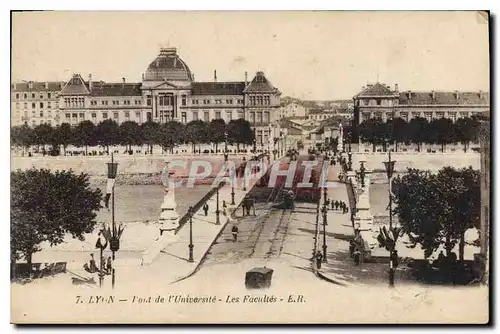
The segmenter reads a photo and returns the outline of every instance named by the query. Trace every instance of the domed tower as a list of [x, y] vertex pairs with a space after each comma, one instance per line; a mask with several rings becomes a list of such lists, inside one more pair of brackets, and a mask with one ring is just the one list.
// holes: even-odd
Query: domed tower
[[146, 103], [147, 120], [163, 123], [174, 120], [179, 121], [182, 116], [186, 114], [187, 102], [187, 97], [191, 95], [191, 91], [193, 80], [193, 76], [187, 64], [181, 59], [177, 53], [177, 48], [161, 48], [160, 53], [149, 65], [146, 71], [143, 75], [142, 90], [143, 99]]
[[178, 56], [176, 48], [160, 48], [160, 53], [154, 61], [149, 64], [144, 76], [144, 81], [158, 81], [181, 82], [187, 82], [191, 83], [193, 80], [191, 72], [189, 68], [183, 60]]

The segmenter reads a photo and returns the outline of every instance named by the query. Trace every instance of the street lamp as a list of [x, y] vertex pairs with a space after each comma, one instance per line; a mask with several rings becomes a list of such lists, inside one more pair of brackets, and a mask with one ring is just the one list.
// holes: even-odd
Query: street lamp
[[224, 133], [225, 143], [224, 160], [227, 164], [228, 158], [228, 149], [227, 145], [228, 145], [227, 139], [228, 135], [227, 132]]
[[244, 165], [243, 174], [243, 191], [246, 191], [246, 170], [247, 168], [246, 157], [243, 157], [243, 167]]
[[[389, 229], [392, 233], [395, 240], [396, 237], [393, 231], [392, 224], [392, 178], [394, 170], [395, 162], [391, 158], [391, 152], [389, 148], [388, 155], [388, 161], [383, 162], [386, 170], [389, 183]], [[390, 253], [390, 257], [389, 280], [389, 286], [392, 287], [394, 286], [395, 274], [395, 265], [394, 261], [397, 260], [394, 258], [395, 252], [395, 241], [391, 242]]]
[[190, 227], [189, 234], [189, 257], [188, 261], [190, 262], [194, 262], [193, 255], [193, 250], [194, 246], [193, 243], [192, 224], [192, 219], [194, 212], [193, 208], [194, 207], [190, 206], [188, 211], [189, 219], [189, 229]]
[[364, 179], [366, 174], [366, 170], [364, 166], [364, 161], [360, 161], [361, 166], [360, 169], [359, 173], [361, 185], [362, 188], [366, 187], [365, 186], [365, 179]]
[[327, 216], [327, 210], [326, 206], [323, 206], [322, 210], [323, 216], [323, 247], [322, 245], [323, 251], [323, 262], [327, 263], [327, 253], [326, 234]]
[[[110, 249], [112, 252], [112, 260], [115, 261], [115, 253], [119, 250], [120, 246], [120, 238], [125, 227], [121, 226], [117, 229], [115, 221], [115, 201], [114, 182], [111, 191], [111, 201], [112, 199], [111, 208], [111, 215], [112, 227], [110, 232], [109, 228], [105, 231], [110, 244]], [[107, 163], [108, 171], [108, 179], [115, 180], [117, 175], [118, 163], [114, 161], [114, 156], [112, 152], [111, 157], [111, 162]], [[113, 267], [112, 272], [112, 286], [114, 289], [115, 281], [115, 270]]]
[[219, 184], [217, 185], [216, 196], [216, 225], [220, 225], [220, 218], [219, 201]]
[[349, 149], [348, 158], [348, 171], [352, 171], [352, 153]]

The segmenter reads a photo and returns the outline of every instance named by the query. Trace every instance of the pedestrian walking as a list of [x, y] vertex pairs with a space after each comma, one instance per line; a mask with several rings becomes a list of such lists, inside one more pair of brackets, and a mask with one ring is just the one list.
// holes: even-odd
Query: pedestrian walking
[[358, 248], [356, 248], [353, 254], [354, 261], [356, 266], [358, 266], [360, 263], [361, 253]]
[[223, 200], [223, 215], [226, 216], [227, 216], [227, 205], [225, 200]]
[[209, 207], [207, 203], [206, 202], [203, 206], [203, 210], [206, 217], [208, 214]]
[[335, 205], [333, 204], [335, 204], [333, 200], [331, 202], [331, 209], [334, 210], [335, 209]]
[[317, 268], [318, 270], [322, 268], [321, 267], [323, 257], [322, 253], [318, 250], [315, 256]]
[[109, 256], [106, 263], [106, 270], [108, 275], [112, 273], [112, 261], [111, 256]]
[[239, 231], [237, 226], [235, 225], [233, 225], [232, 230], [233, 242], [237, 242], [237, 238], [238, 234]]
[[355, 246], [355, 243], [353, 239], [352, 238], [349, 242], [349, 254], [352, 259], [354, 255]]
[[339, 206], [339, 201], [336, 200], [335, 203], [335, 210], [338, 210]]

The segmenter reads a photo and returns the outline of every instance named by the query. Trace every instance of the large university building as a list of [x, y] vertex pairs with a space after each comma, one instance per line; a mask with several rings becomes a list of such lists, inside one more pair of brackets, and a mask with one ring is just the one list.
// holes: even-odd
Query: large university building
[[140, 123], [151, 121], [163, 123], [173, 120], [185, 123], [195, 120], [210, 121], [214, 119], [223, 119], [227, 122], [241, 117], [249, 121], [255, 130], [257, 143], [267, 143], [270, 135], [270, 125], [275, 123], [279, 116], [281, 92], [270, 83], [263, 72], [257, 72], [250, 82], [245, 72], [245, 81], [233, 82], [218, 82], [216, 71], [212, 82], [196, 82], [190, 69], [177, 53], [176, 48], [162, 48], [159, 55], [149, 65], [140, 83], [127, 83], [124, 78], [120, 83], [108, 83], [100, 81], [93, 81], [91, 75], [84, 79], [80, 74], [74, 74], [68, 82], [24, 82], [12, 84], [13, 125], [25, 124], [32, 126], [44, 123], [56, 126], [65, 123], [75, 125], [84, 120], [89, 120], [96, 124], [109, 118], [119, 123], [130, 121]]
[[450, 119], [454, 122], [459, 118], [482, 114], [489, 115], [490, 105], [490, 96], [488, 92], [462, 92], [458, 91], [450, 92], [426, 91], [427, 92], [399, 91], [397, 84], [392, 90], [390, 86], [379, 83], [372, 85], [368, 85], [359, 93], [353, 97], [354, 103], [354, 116], [355, 124], [360, 124], [365, 120], [371, 118], [379, 118], [385, 121], [393, 117], [400, 117], [407, 121], [417, 117], [426, 118], [429, 122], [433, 119], [445, 117]]

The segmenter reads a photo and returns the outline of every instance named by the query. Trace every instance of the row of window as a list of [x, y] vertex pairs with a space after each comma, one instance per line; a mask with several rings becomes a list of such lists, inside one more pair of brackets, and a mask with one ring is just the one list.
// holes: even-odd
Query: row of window
[[[50, 101], [49, 100], [46, 104], [43, 102], [39, 102], [39, 105], [40, 109], [44, 109], [45, 105], [47, 109], [52, 109], [52, 105]], [[37, 105], [37, 103], [33, 102], [32, 101], [31, 106], [32, 109], [36, 109]], [[19, 110], [20, 108], [20, 102], [16, 103], [16, 109]], [[25, 102], [23, 107], [26, 109], [28, 108], [28, 103]], [[57, 110], [58, 106], [58, 103], [56, 103], [55, 107]]]
[[[81, 113], [66, 113], [65, 116], [66, 120], [76, 119], [80, 119], [80, 121], [85, 119], [85, 113], [79, 112]], [[119, 118], [119, 112], [117, 112], [109, 113], [110, 118], [112, 114], [113, 118], [113, 119], [118, 120]], [[129, 112], [124, 112], [124, 116], [125, 120], [130, 120], [131, 113]], [[97, 113], [90, 113], [92, 121], [95, 121], [97, 118]], [[102, 119], [108, 119], [108, 113], [109, 112], [102, 112]], [[141, 113], [136, 111], [135, 115], [136, 119], [140, 120], [141, 118]]]
[[[446, 117], [444, 112], [423, 112], [423, 117], [429, 121], [431, 121], [434, 119], [438, 119]], [[458, 118], [463, 118], [471, 116], [469, 112], [448, 112], [447, 118], [451, 119], [454, 123]], [[420, 117], [422, 116], [420, 112], [417, 112], [413, 114], [410, 112], [400, 112], [399, 117], [407, 121], [414, 117]], [[373, 117], [382, 119], [383, 117], [382, 113], [363, 113], [363, 118], [366, 119]], [[477, 115], [478, 113], [472, 111], [471, 115]], [[387, 114], [386, 117], [391, 119], [391, 115]]]
[[[231, 99], [225, 99], [227, 100], [219, 99], [215, 99], [213, 103], [221, 105], [224, 104], [232, 105], [234, 101]], [[210, 104], [213, 102], [209, 99], [202, 99], [204, 100], [193, 99], [192, 102], [193, 105], [199, 105], [201, 100], [202, 104], [208, 105], [206, 104]], [[237, 102], [237, 104], [243, 104], [243, 99], [238, 99]]]
[[268, 95], [264, 96], [250, 96], [250, 105], [270, 105], [270, 96]]
[[[50, 99], [54, 96], [52, 93], [48, 92], [47, 94], [47, 98]], [[43, 93], [39, 93], [39, 97], [40, 99], [44, 99], [45, 98], [45, 94]], [[16, 93], [15, 96], [16, 99], [19, 100], [21, 96], [21, 94], [20, 93]], [[28, 99], [28, 93], [25, 93], [22, 95], [24, 99]], [[31, 93], [31, 98], [34, 99], [36, 98], [36, 93]]]

